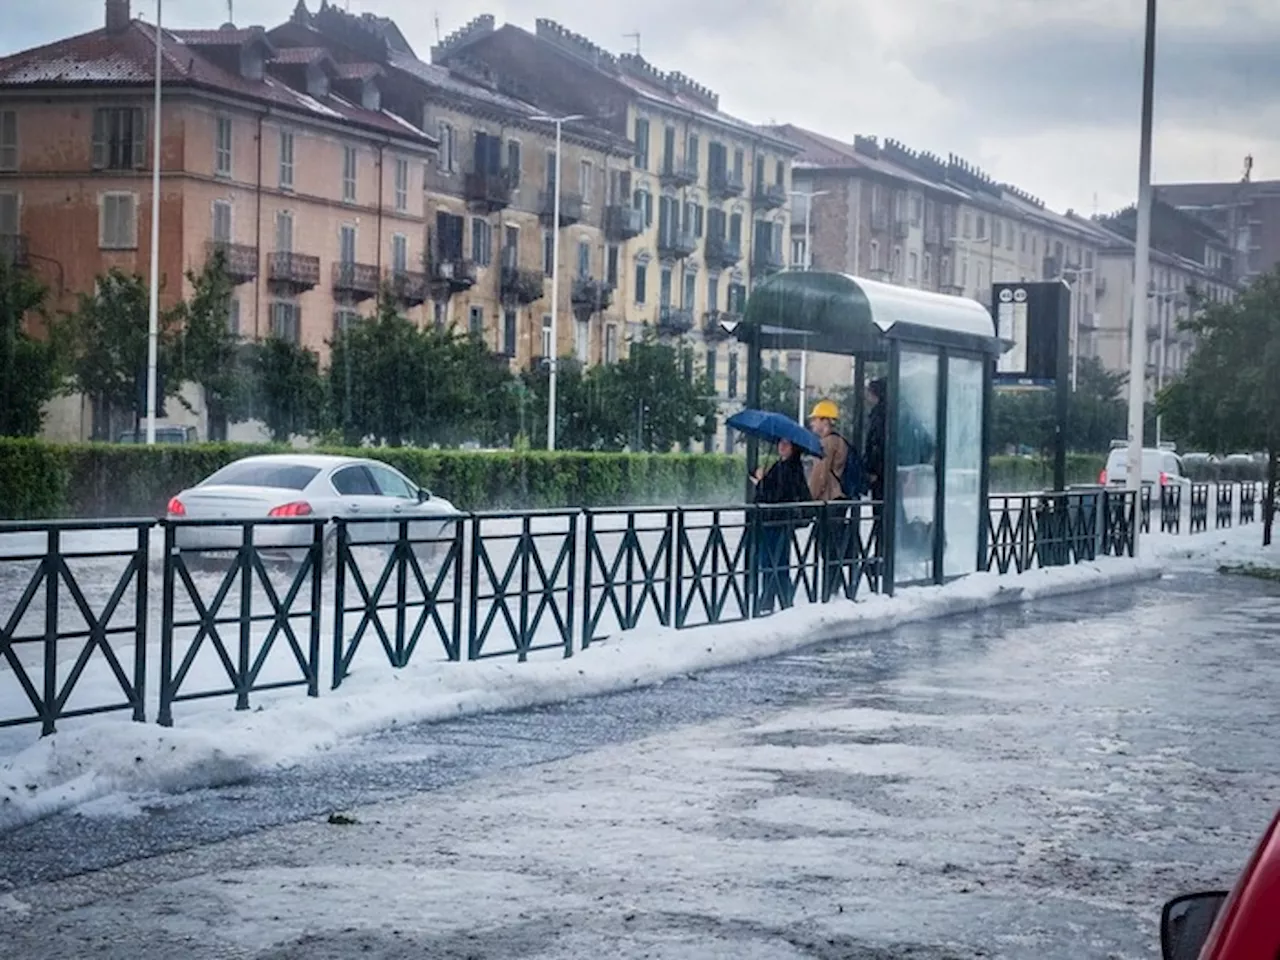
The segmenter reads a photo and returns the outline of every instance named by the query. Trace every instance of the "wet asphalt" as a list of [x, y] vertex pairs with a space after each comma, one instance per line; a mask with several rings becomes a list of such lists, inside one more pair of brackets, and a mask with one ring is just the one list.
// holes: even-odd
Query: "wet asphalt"
[[[178, 948], [194, 957], [746, 957], [750, 958], [1155, 957], [1155, 916], [1167, 895], [1230, 883], [1280, 798], [1280, 754], [1274, 748], [1280, 684], [1280, 586], [1185, 571], [1151, 584], [1072, 596], [913, 626], [853, 641], [821, 644], [792, 655], [676, 679], [654, 688], [529, 710], [396, 728], [234, 785], [177, 795], [136, 798], [130, 815], [69, 811], [0, 836], [0, 933], [32, 959], [57, 956], [161, 957]], [[785, 906], [821, 877], [780, 865], [778, 913], [633, 908], [618, 931], [548, 921], [538, 912], [481, 930], [392, 931], [354, 921], [350, 928], [268, 937], [270, 948], [148, 937], [142, 951], [124, 927], [107, 929], [92, 910], [110, 906], [112, 867], [141, 884], [155, 860], [155, 876], [189, 877], [229, 863], [260, 868], [294, 858], [286, 836], [321, 837], [335, 811], [392, 823], [466, 796], [593, 762], [625, 785], [625, 760], [656, 740], [696, 742], [710, 734], [761, 751], [802, 751], [834, 744], [921, 752], [930, 759], [927, 775], [868, 769], [778, 769], [772, 792], [806, 817], [814, 804], [853, 803], [879, 826], [860, 837], [869, 862], [849, 877], [827, 876], [828, 886], [856, 884], [872, 905], [888, 898], [877, 918], [814, 927]], [[808, 843], [815, 828], [746, 817], [714, 783], [705, 789], [726, 806], [709, 830], [717, 844]], [[833, 736], [803, 727], [753, 732], [771, 718], [854, 710], [917, 718]], [[5, 913], [2, 897], [55, 893], [40, 910]], [[974, 894], [969, 912], [930, 889], [940, 883], [949, 897]], [[527, 856], [510, 854], [502, 866], [519, 877]]]

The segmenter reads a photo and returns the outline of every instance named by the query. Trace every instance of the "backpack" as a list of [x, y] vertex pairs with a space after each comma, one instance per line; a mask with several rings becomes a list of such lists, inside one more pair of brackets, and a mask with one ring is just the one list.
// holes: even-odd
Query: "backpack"
[[842, 492], [846, 498], [851, 500], [859, 498], [867, 489], [864, 469], [862, 459], [849, 441], [841, 436], [846, 445], [847, 451], [846, 460], [840, 480]]

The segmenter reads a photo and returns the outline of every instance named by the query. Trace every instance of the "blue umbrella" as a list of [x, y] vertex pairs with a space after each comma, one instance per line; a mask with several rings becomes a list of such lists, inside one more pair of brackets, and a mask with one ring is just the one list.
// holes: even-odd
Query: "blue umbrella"
[[787, 440], [804, 451], [818, 457], [823, 457], [824, 453], [820, 438], [815, 434], [783, 414], [751, 409], [744, 409], [726, 420], [726, 426], [742, 433], [772, 442]]

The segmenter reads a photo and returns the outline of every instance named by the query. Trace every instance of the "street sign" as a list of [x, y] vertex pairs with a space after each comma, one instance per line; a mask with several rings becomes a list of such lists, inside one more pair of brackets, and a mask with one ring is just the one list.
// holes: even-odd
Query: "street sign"
[[1070, 317], [1070, 289], [1063, 281], [999, 283], [992, 286], [992, 303], [996, 305], [996, 324], [998, 337], [1013, 345], [997, 361], [997, 376], [1000, 381], [1055, 381], [1059, 375], [1059, 364], [1068, 332]]

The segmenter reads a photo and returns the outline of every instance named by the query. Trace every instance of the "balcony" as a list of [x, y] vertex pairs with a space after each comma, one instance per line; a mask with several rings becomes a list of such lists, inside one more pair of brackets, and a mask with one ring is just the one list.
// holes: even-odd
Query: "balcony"
[[720, 236], [712, 236], [707, 239], [705, 259], [710, 268], [726, 268], [734, 266], [742, 260], [741, 246], [739, 241]]
[[253, 281], [257, 277], [259, 265], [258, 247], [219, 241], [209, 241], [206, 245], [207, 258], [211, 260], [220, 255], [223, 259], [224, 271], [233, 284], [238, 285]]
[[768, 275], [779, 272], [785, 268], [785, 263], [781, 252], [770, 250], [757, 250], [752, 260], [752, 268], [755, 273]]
[[506, 169], [495, 172], [476, 171], [467, 173], [464, 182], [464, 196], [469, 205], [474, 209], [488, 213], [499, 211], [509, 206], [513, 188], [513, 177]]
[[[581, 221], [583, 213], [583, 198], [580, 194], [567, 191], [560, 191], [560, 211], [559, 226], [563, 227], [575, 224]], [[554, 217], [555, 190], [545, 190], [540, 193], [539, 216], [544, 224], [549, 224]]]
[[392, 295], [398, 302], [407, 307], [415, 307], [425, 303], [429, 296], [427, 277], [425, 273], [394, 269], [388, 272], [388, 283]]
[[742, 174], [732, 170], [712, 170], [708, 191], [714, 200], [727, 200], [733, 197], [740, 197], [747, 188], [742, 179]]
[[332, 288], [334, 293], [351, 297], [358, 301], [378, 296], [380, 288], [380, 278], [378, 269], [375, 265], [341, 261], [332, 264]]
[[643, 211], [629, 206], [615, 204], [606, 207], [605, 224], [605, 229], [608, 240], [615, 242], [622, 242], [638, 236], [644, 231], [644, 220]]
[[268, 279], [270, 283], [293, 292], [300, 292], [312, 289], [320, 283], [320, 262], [319, 257], [289, 252], [275, 252], [270, 255]]
[[580, 319], [585, 319], [590, 316], [608, 309], [612, 305], [613, 289], [606, 281], [588, 277], [576, 277], [573, 281], [571, 291], [571, 301], [574, 313]]
[[684, 259], [695, 253], [698, 246], [698, 240], [692, 231], [674, 230], [667, 230], [659, 235], [657, 246], [659, 257], [663, 259]]
[[542, 271], [519, 268], [514, 262], [503, 266], [501, 273], [501, 299], [507, 304], [529, 305], [542, 299], [545, 292], [545, 277]]
[[785, 186], [781, 184], [757, 184], [754, 195], [754, 201], [756, 206], [763, 209], [777, 209], [787, 204], [788, 196]]
[[698, 169], [696, 164], [691, 164], [685, 161], [667, 160], [663, 164], [659, 177], [660, 183], [664, 186], [679, 188], [690, 186], [696, 183], [698, 179]]
[[0, 262], [13, 267], [26, 268], [30, 261], [27, 236], [16, 234], [0, 234]]
[[888, 211], [883, 209], [871, 210], [870, 221], [872, 231], [888, 231], [890, 219]]
[[[704, 337], [708, 340], [721, 340], [730, 339], [736, 336], [736, 325], [742, 321], [742, 314], [724, 310], [709, 310], [704, 315], [703, 329]], [[725, 329], [727, 324], [730, 329]]]
[[475, 262], [458, 256], [446, 256], [435, 260], [431, 265], [429, 272], [430, 281], [446, 298], [456, 293], [468, 290], [477, 282], [477, 270]]
[[658, 324], [659, 333], [678, 336], [689, 333], [693, 327], [693, 310], [667, 305], [659, 307]]

